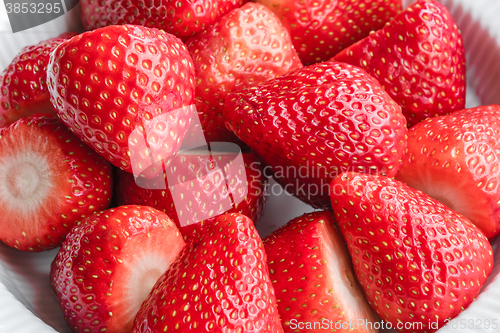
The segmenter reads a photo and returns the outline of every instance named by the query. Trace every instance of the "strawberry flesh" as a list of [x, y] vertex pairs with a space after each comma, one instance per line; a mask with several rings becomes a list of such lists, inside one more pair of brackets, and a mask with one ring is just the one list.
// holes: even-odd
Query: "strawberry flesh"
[[196, 106], [207, 142], [214, 141], [237, 142], [237, 138], [225, 126], [222, 112], [226, 96], [232, 91], [252, 86], [302, 67], [301, 63], [293, 46], [289, 33], [276, 16], [268, 9], [262, 5], [253, 3], [248, 3], [240, 8], [234, 10], [222, 17], [218, 22], [202, 33], [190, 39], [186, 45], [193, 58], [196, 75]]
[[360, 69], [347, 64], [328, 62], [303, 68], [253, 87], [230, 93], [227, 98], [224, 113], [226, 126], [251, 148], [263, 162], [272, 168], [274, 178], [289, 192], [305, 202], [319, 208], [330, 207], [329, 188], [331, 180], [342, 172], [350, 170], [395, 176], [406, 148], [406, 122], [399, 107], [381, 87], [377, 81]]
[[454, 210], [465, 216], [481, 229], [488, 238], [494, 238], [500, 231], [500, 161], [498, 155], [500, 147], [500, 106], [492, 105], [457, 111], [449, 115], [429, 119], [416, 125], [409, 130], [408, 137], [408, 149], [398, 174], [397, 179], [412, 187], [420, 190]]
[[220, 216], [213, 222], [204, 224], [198, 239], [194, 239], [180, 257], [158, 281], [139, 311], [134, 322], [133, 333], [180, 332], [219, 332], [274, 333], [283, 332], [278, 314], [274, 292], [266, 263], [266, 254], [261, 240], [250, 219], [242, 214], [231, 213]]
[[190, 105], [194, 104], [194, 74], [192, 60], [183, 43], [175, 37], [159, 30], [136, 26], [125, 25], [106, 27], [82, 34], [60, 44], [53, 53], [48, 68], [48, 87], [52, 102], [59, 117], [77, 136], [114, 165], [128, 172], [153, 177], [161, 171], [161, 163], [174, 156], [180, 147], [189, 127], [192, 116]]
[[275, 290], [280, 316], [285, 332], [296, 332], [294, 328], [300, 322], [322, 323], [322, 328], [308, 329], [307, 332], [323, 332], [325, 323], [323, 319], [327, 319], [328, 325], [335, 328], [330, 322], [341, 323], [336, 332], [343, 333], [353, 328], [352, 323], [356, 323], [357, 332], [361, 333], [370, 332], [376, 332], [370, 324], [365, 325], [360, 322], [375, 324], [379, 320], [364, 297], [363, 293], [355, 278], [351, 261], [346, 245], [336, 224], [332, 211], [318, 211], [295, 218], [269, 236], [264, 241], [272, 282]]
[[73, 135], [55, 115], [37, 114], [22, 119], [0, 130], [0, 208], [2, 212], [0, 219], [0, 240], [10, 246], [25, 251], [41, 251], [59, 246], [72, 227], [88, 215], [107, 208], [110, 202], [112, 191], [111, 166], [95, 152]]
[[20, 118], [29, 116], [38, 113], [49, 113], [56, 114], [51, 102], [46, 83], [47, 72], [46, 71], [49, 60], [50, 54], [60, 43], [75, 35], [75, 33], [67, 32], [57, 37], [42, 41], [37, 44], [25, 47], [21, 51], [12, 61], [0, 76], [0, 127], [8, 126]]
[[433, 0], [420, 0], [402, 12], [380, 30], [373, 33], [369, 36], [336, 55], [332, 60], [344, 62], [361, 67], [378, 80], [382, 86], [401, 107], [410, 127], [426, 118], [445, 114], [465, 108], [465, 93], [466, 89], [465, 70], [465, 53], [461, 34], [449, 11], [441, 4]]
[[373, 176], [347, 172], [336, 178], [332, 183], [332, 206], [351, 255], [356, 276], [371, 306], [383, 320], [389, 322], [401, 332], [431, 333], [444, 326], [447, 320], [455, 317], [472, 303], [477, 296], [493, 268], [493, 254], [491, 246], [484, 234], [466, 218], [418, 190], [413, 189], [401, 182], [382, 176]]
[[65, 319], [71, 329], [76, 333], [91, 332], [130, 332], [133, 320], [139, 308], [160, 276], [164, 273], [175, 260], [185, 245], [181, 235], [174, 224], [167, 215], [152, 208], [139, 206], [122, 206], [92, 215], [71, 231], [53, 262], [51, 270], [51, 279], [52, 285], [60, 301]]

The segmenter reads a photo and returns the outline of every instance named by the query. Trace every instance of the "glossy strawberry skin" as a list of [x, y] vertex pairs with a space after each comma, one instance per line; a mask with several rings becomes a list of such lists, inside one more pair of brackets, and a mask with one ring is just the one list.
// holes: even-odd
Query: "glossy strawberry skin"
[[500, 231], [500, 162], [496, 154], [500, 148], [500, 106], [492, 105], [457, 111], [448, 115], [425, 120], [410, 129], [408, 135], [408, 148], [401, 167], [396, 178], [412, 187], [420, 190], [470, 219], [490, 239], [496, 236]]
[[[351, 255], [357, 279], [363, 288], [368, 301], [383, 320], [390, 322], [396, 327], [398, 321], [407, 322], [422, 322], [421, 329], [401, 329], [400, 332], [433, 332], [444, 325], [447, 318], [454, 318], [474, 300], [492, 270], [493, 255], [491, 246], [482, 232], [468, 220], [422, 192], [408, 187], [404, 183], [381, 176], [371, 176], [348, 172], [338, 177], [332, 182], [332, 206]], [[438, 327], [429, 327], [429, 323], [438, 321]]]
[[242, 214], [230, 213], [218, 217], [215, 222], [205, 224], [199, 236], [162, 277], [158, 281], [136, 317], [134, 323], [133, 333], [176, 332], [249, 332], [283, 332], [279, 319], [274, 293], [266, 263], [266, 254], [261, 240], [250, 219]]
[[345, 48], [365, 37], [372, 31], [380, 29], [401, 11], [401, 0], [365, 0], [355, 1], [307, 0], [303, 1], [285, 0], [258, 0], [272, 10], [282, 21], [285, 26], [290, 32], [295, 47], [303, 63], [307, 65], [327, 60]]
[[[213, 215], [208, 220], [213, 221], [216, 216], [225, 212], [214, 209], [221, 207], [218, 202], [230, 201], [233, 207], [226, 211], [230, 213], [239, 213], [250, 217], [256, 224], [263, 211], [268, 183], [268, 179], [264, 174], [263, 166], [252, 152], [243, 152], [244, 169], [229, 173], [227, 169], [235, 156], [213, 153], [209, 155], [178, 155], [177, 163], [172, 163], [167, 170], [178, 180], [186, 179], [196, 182], [195, 187], [188, 183], [183, 189], [186, 193], [181, 205], [177, 206], [170, 189], [176, 191], [168, 181], [166, 176], [160, 180], [165, 181], [165, 189], [156, 189], [156, 185], [144, 183], [140, 178], [136, 184], [134, 176], [122, 171], [117, 173], [116, 188], [116, 197], [118, 205], [127, 204], [134, 204], [150, 206], [164, 212], [173, 219], [182, 232], [187, 225], [193, 224], [193, 220], [185, 220], [197, 210], [199, 214], [204, 214], [213, 209]], [[240, 193], [248, 193], [240, 203]], [[198, 195], [198, 190], [206, 192]], [[195, 198], [188, 192], [193, 192]]]
[[224, 111], [226, 126], [230, 129], [256, 153], [263, 162], [271, 167], [275, 179], [290, 193], [307, 203], [319, 208], [330, 207], [329, 188], [332, 179], [342, 172], [351, 170], [395, 176], [406, 148], [406, 123], [398, 105], [393, 101], [374, 79], [358, 68], [346, 64], [330, 62], [312, 65], [259, 85], [229, 94]]
[[[52, 103], [63, 122], [81, 139], [114, 165], [128, 172], [140, 173], [148, 171], [151, 155], [155, 162], [160, 162], [173, 156], [179, 148], [190, 124], [191, 117], [188, 106], [193, 104], [194, 82], [194, 72], [191, 58], [182, 42], [173, 36], [157, 30], [138, 26], [123, 25], [107, 27], [79, 35], [61, 44], [54, 52], [48, 68], [48, 84]], [[149, 147], [156, 147], [152, 155], [146, 152]]]
[[[264, 239], [271, 279], [275, 290], [280, 317], [285, 332], [295, 332], [293, 319], [302, 323], [315, 322], [323, 323], [323, 318], [329, 321], [344, 323], [356, 322], [361, 319], [367, 322], [374, 323], [379, 321], [364, 297], [360, 287], [355, 279], [350, 257], [346, 245], [338, 228], [332, 211], [326, 210], [305, 214], [294, 219]], [[376, 331], [364, 325], [358, 325], [356, 332], [360, 333]], [[324, 327], [316, 328], [300, 330], [301, 332], [314, 333], [325, 332]], [[338, 333], [350, 332], [351, 325], [347, 329], [337, 328]]]
[[243, 7], [233, 10], [204, 32], [190, 39], [186, 45], [193, 58], [196, 76], [196, 106], [207, 142], [213, 141], [236, 142], [237, 138], [225, 126], [222, 112], [227, 94], [260, 83], [302, 67], [301, 63], [293, 46], [289, 33], [276, 16], [263, 5], [252, 3], [247, 3]]
[[50, 113], [55, 114], [55, 110], [50, 102], [50, 97], [47, 90], [46, 79], [46, 71], [49, 60], [50, 54], [61, 42], [75, 35], [75, 33], [68, 32], [57, 37], [42, 41], [37, 44], [23, 48], [17, 56], [11, 62], [0, 76], [0, 127], [6, 127], [21, 118], [29, 116], [38, 113]]
[[432, 0], [419, 0], [397, 16], [383, 28], [336, 55], [332, 60], [345, 62], [362, 68], [375, 77], [391, 96], [401, 107], [410, 127], [426, 118], [445, 114], [465, 108], [465, 94], [466, 88], [465, 69], [465, 54], [461, 34], [451, 15], [443, 5]]
[[111, 25], [129, 24], [146, 26], [147, 27], [161, 29], [178, 37], [183, 39], [201, 32], [216, 22], [225, 14], [233, 9], [241, 6], [246, 0], [195, 0], [197, 1], [183, 0], [178, 1], [170, 0], [150, 1], [128, 0], [107, 0], [101, 1], [83, 0], [80, 2], [82, 7], [81, 16], [83, 25], [86, 30], [92, 30]]
[[[51, 284], [60, 302], [66, 322], [73, 332], [80, 333], [91, 331], [125, 332], [130, 331], [134, 316], [142, 300], [136, 306], [135, 312], [129, 313], [129, 295], [139, 292], [132, 287], [141, 287], [128, 280], [140, 267], [140, 256], [152, 253], [158, 256], [163, 251], [167, 264], [173, 262], [185, 245], [181, 235], [167, 215], [152, 208], [139, 206], [122, 206], [97, 213], [89, 217], [71, 231], [53, 262], [51, 268]], [[164, 272], [157, 272], [158, 276]]]
[[109, 206], [112, 194], [111, 166], [95, 152], [73, 135], [55, 115], [45, 114], [37, 114], [22, 119], [0, 130], [0, 177], [2, 181], [0, 187], [0, 208], [3, 212], [0, 222], [0, 240], [6, 244], [19, 250], [37, 252], [54, 248], [60, 246], [67, 233], [84, 218]]

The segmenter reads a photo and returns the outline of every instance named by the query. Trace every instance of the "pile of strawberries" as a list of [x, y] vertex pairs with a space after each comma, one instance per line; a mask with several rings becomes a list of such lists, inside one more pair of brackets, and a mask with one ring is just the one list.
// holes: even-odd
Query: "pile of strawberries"
[[[399, 0], [312, 1], [261, 0], [256, 3], [239, 0], [188, 1], [82, 0], [82, 21], [88, 33], [68, 33], [24, 49], [0, 76], [0, 241], [22, 251], [41, 251], [62, 246], [51, 267], [51, 282], [69, 326], [74, 332], [323, 332], [377, 332], [382, 321], [397, 331], [429, 333], [438, 330], [472, 303], [493, 269], [492, 241], [500, 231], [500, 105], [465, 109], [465, 57], [461, 34], [446, 7], [432, 0], [419, 0], [404, 11]], [[296, 218], [263, 240], [254, 227], [263, 211], [270, 175], [289, 193], [318, 209]]]

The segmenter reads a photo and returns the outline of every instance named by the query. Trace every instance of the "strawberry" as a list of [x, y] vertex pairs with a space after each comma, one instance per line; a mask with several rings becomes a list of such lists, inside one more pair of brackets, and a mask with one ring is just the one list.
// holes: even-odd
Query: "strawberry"
[[0, 127], [8, 126], [20, 118], [32, 115], [36, 113], [56, 113], [50, 101], [50, 99], [46, 84], [46, 70], [51, 52], [63, 41], [75, 35], [75, 33], [65, 33], [57, 37], [42, 41], [35, 45], [24, 47], [16, 57], [12, 61], [0, 76]]
[[162, 211], [172, 218], [178, 227], [184, 232], [183, 227], [207, 219], [213, 220], [216, 216], [225, 212], [237, 212], [250, 217], [253, 221], [257, 221], [263, 210], [268, 182], [261, 164], [251, 152], [236, 153], [228, 151], [203, 150], [199, 149], [180, 153], [159, 180], [163, 184], [157, 184], [142, 178], [137, 179], [137, 184], [133, 175], [125, 172], [117, 172], [116, 195], [118, 204], [136, 204], [150, 206]]
[[246, 0], [162, 0], [154, 2], [150, 1], [128, 0], [104, 0], [100, 1], [88, 0], [80, 0], [81, 8], [81, 17], [83, 25], [86, 30], [92, 30], [110, 25], [123, 24], [131, 24], [144, 26], [161, 29], [178, 37], [185, 39], [190, 36], [201, 32], [217, 21], [225, 14], [233, 9], [241, 6]]
[[247, 3], [242, 7], [234, 10], [222, 17], [218, 22], [202, 33], [190, 39], [186, 45], [193, 58], [196, 76], [196, 106], [204, 133], [207, 141], [235, 141], [237, 137], [225, 127], [222, 113], [226, 96], [229, 92], [252, 86], [302, 67], [288, 32], [277, 17], [263, 5], [252, 3]]
[[290, 193], [307, 203], [319, 208], [330, 206], [329, 193], [329, 185], [332, 179], [343, 171], [351, 170], [395, 176], [399, 167], [406, 145], [406, 123], [399, 106], [395, 103], [373, 78], [360, 69], [347, 64], [330, 62], [313, 65], [263, 83], [258, 86], [244, 89], [228, 95], [224, 112], [226, 124], [240, 139], [250, 146], [263, 162], [271, 167], [275, 179]]
[[110, 202], [112, 189], [111, 168], [106, 161], [75, 137], [55, 115], [37, 114], [19, 120], [7, 127], [0, 129], [0, 209], [2, 213], [0, 220], [0, 240], [11, 247], [26, 251], [41, 251], [59, 246], [70, 229], [85, 217], [108, 207]]
[[413, 189], [401, 182], [382, 176], [365, 175], [349, 172], [337, 177], [332, 183], [332, 206], [351, 255], [356, 276], [364, 291], [366, 297], [379, 316], [401, 332], [434, 332], [445, 324], [447, 320], [455, 317], [474, 300], [492, 270], [493, 260], [492, 248], [483, 233], [466, 218], [418, 190]]
[[250, 219], [243, 215], [232, 213], [220, 216], [212, 223], [204, 224], [203, 229], [199, 236], [159, 280], [140, 309], [134, 321], [133, 333], [180, 332], [257, 332], [262, 333], [283, 332], [279, 319], [274, 292], [269, 276], [263, 244]]
[[500, 161], [497, 154], [500, 148], [500, 105], [490, 105], [453, 112], [449, 115], [428, 119], [416, 125], [409, 130], [408, 139], [408, 149], [398, 174], [397, 178], [412, 187], [420, 190], [468, 218], [473, 223], [481, 229], [488, 238], [492, 238], [500, 232]]
[[132, 206], [123, 206], [97, 213], [87, 218], [70, 232], [53, 262], [51, 269], [51, 284], [61, 304], [65, 320], [71, 329], [76, 333], [91, 332], [130, 332], [134, 317], [156, 281], [169, 267], [185, 246], [185, 242], [174, 224], [167, 215], [150, 207]]
[[336, 55], [332, 60], [344, 62], [361, 67], [378, 80], [396, 102], [401, 106], [410, 127], [426, 118], [444, 114], [465, 108], [465, 91], [466, 87], [465, 72], [465, 56], [462, 38], [461, 34], [450, 13], [443, 5], [432, 0], [419, 0], [397, 16], [383, 28]]
[[107, 27], [79, 35], [59, 45], [53, 53], [48, 68], [48, 84], [52, 102], [60, 118], [77, 136], [114, 165], [126, 171], [151, 177], [162, 170], [156, 166], [165, 159], [165, 164], [177, 152], [189, 127], [192, 112], [189, 105], [193, 104], [194, 82], [192, 60], [184, 45], [176, 38], [159, 30], [136, 26], [125, 25]]
[[367, 302], [359, 285], [355, 279], [350, 257], [341, 234], [335, 223], [333, 212], [329, 211], [319, 211], [305, 214], [292, 220], [269, 236], [263, 241], [267, 255], [271, 279], [275, 290], [280, 316], [285, 332], [296, 332], [298, 327], [299, 323], [321, 323], [322, 328], [314, 327], [300, 332], [324, 332], [327, 327], [338, 332], [348, 332], [354, 330], [359, 333], [370, 332], [377, 332], [366, 323], [374, 323], [380, 321]]
[[285, 0], [257, 0], [272, 10], [282, 21], [285, 26], [290, 32], [295, 47], [303, 63], [307, 65], [327, 60], [346, 47], [367, 36], [371, 31], [380, 29], [397, 14], [401, 11], [401, 0], [361, 0], [355, 1], [307, 0], [303, 1]]

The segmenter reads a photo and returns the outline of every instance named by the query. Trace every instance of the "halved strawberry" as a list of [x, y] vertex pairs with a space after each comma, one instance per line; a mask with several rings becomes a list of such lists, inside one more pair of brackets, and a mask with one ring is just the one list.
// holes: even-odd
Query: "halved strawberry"
[[[121, 171], [117, 173], [116, 182], [116, 198], [118, 204], [135, 204], [153, 207], [166, 213], [182, 231], [185, 226], [198, 223], [203, 220], [213, 220], [216, 216], [226, 212], [235, 212], [243, 214], [251, 218], [256, 224], [262, 212], [266, 197], [266, 189], [268, 185], [268, 179], [264, 174], [263, 166], [249, 150], [244, 152], [224, 150], [193, 149], [188, 151], [180, 152], [164, 173], [164, 177], [152, 181], [140, 178], [136, 181], [134, 175]], [[159, 180], [163, 184], [156, 184]]]
[[412, 187], [420, 190], [454, 210], [464, 215], [483, 231], [488, 238], [494, 238], [500, 231], [500, 158], [498, 154], [500, 147], [500, 106], [492, 105], [457, 111], [445, 116], [428, 119], [416, 125], [409, 130], [407, 151], [400, 169], [397, 178]]
[[202, 33], [190, 39], [186, 44], [189, 51], [193, 58], [196, 76], [196, 105], [205, 137], [207, 141], [233, 141], [237, 140], [233, 133], [226, 128], [222, 114], [226, 96], [231, 92], [260, 83], [302, 67], [301, 63], [293, 46], [289, 33], [276, 16], [262, 4], [248, 3], [240, 8], [234, 10], [224, 16], [216, 23]]
[[410, 127], [426, 118], [445, 114], [465, 107], [466, 74], [464, 48], [461, 34], [453, 18], [445, 6], [433, 0], [420, 0], [399, 14], [390, 22], [380, 30], [373, 33], [369, 36], [336, 55], [332, 60], [344, 62], [361, 67], [377, 79], [395, 101], [401, 106]]
[[48, 68], [48, 87], [52, 102], [60, 118], [77, 136], [114, 165], [130, 173], [155, 175], [161, 172], [161, 161], [166, 161], [177, 152], [189, 127], [193, 111], [188, 107], [194, 103], [194, 74], [192, 60], [183, 43], [175, 37], [159, 30], [136, 26], [125, 25], [107, 27], [82, 34], [60, 44], [53, 53]]
[[245, 216], [234, 212], [217, 217], [214, 222], [204, 224], [198, 238], [193, 240], [180, 257], [158, 281], [136, 316], [132, 332], [137, 333], [192, 332], [200, 333], [207, 332], [283, 333], [278, 314], [274, 292], [269, 276], [263, 244], [251, 220]]
[[290, 32], [295, 48], [304, 64], [308, 65], [327, 60], [345, 48], [365, 37], [372, 31], [380, 29], [396, 15], [401, 11], [401, 0], [363, 0], [349, 1], [313, 0], [257, 0], [265, 5], [277, 15]]
[[107, 208], [110, 202], [112, 191], [111, 166], [95, 152], [73, 135], [55, 115], [39, 114], [17, 120], [13, 125], [0, 129], [0, 209], [2, 213], [0, 217], [0, 240], [10, 246], [24, 251], [41, 251], [59, 246], [72, 227], [88, 215]]
[[216, 22], [225, 14], [233, 9], [241, 6], [247, 0], [163, 0], [151, 1], [129, 0], [102, 0], [98, 1], [90, 0], [80, 0], [81, 8], [81, 17], [83, 25], [86, 30], [92, 30], [110, 25], [125, 24], [141, 25], [146, 27], [162, 29], [178, 37], [183, 39], [201, 32]]
[[167, 270], [185, 246], [185, 242], [174, 224], [167, 215], [150, 207], [134, 206], [122, 206], [97, 213], [89, 217], [71, 231], [53, 262], [51, 269], [51, 283], [60, 301], [65, 319], [71, 329], [76, 333], [93, 332], [130, 332], [133, 320], [142, 303], [159, 277]]
[[378, 82], [361, 69], [344, 63], [326, 62], [302, 68], [254, 87], [247, 88], [228, 94], [224, 111], [226, 126], [251, 148], [264, 163], [269, 165], [277, 182], [281, 184], [287, 192], [318, 208], [330, 207], [329, 188], [332, 179], [344, 171], [353, 170], [368, 173], [395, 176], [406, 148], [406, 122], [399, 107], [382, 88]]
[[331, 185], [333, 210], [351, 255], [356, 276], [370, 304], [383, 320], [390, 323], [401, 332], [414, 333], [431, 333], [440, 328], [470, 305], [478, 294], [493, 269], [493, 255], [492, 248], [484, 234], [465, 217], [453, 211], [420, 191], [409, 187], [403, 183], [383, 176], [366, 175], [348, 172], [336, 178]]
[[47, 71], [46, 71], [51, 52], [63, 41], [75, 35], [75, 33], [68, 32], [57, 37], [42, 41], [37, 44], [23, 48], [17, 56], [12, 61], [0, 76], [0, 127], [7, 126], [19, 119], [28, 116], [38, 113], [56, 113], [50, 101], [50, 97], [46, 86]]
[[[321, 323], [321, 327], [315, 326], [305, 332], [324, 332], [326, 325], [337, 332], [350, 332], [354, 327], [358, 333], [378, 331], [371, 327], [360, 322], [374, 324], [379, 320], [364, 297], [362, 290], [355, 278], [351, 261], [346, 245], [336, 224], [332, 211], [319, 211], [302, 215], [294, 219], [263, 240], [267, 256], [271, 279], [275, 290], [280, 316], [285, 332], [297, 332], [298, 323]], [[341, 326], [334, 327], [339, 321]]]

